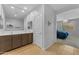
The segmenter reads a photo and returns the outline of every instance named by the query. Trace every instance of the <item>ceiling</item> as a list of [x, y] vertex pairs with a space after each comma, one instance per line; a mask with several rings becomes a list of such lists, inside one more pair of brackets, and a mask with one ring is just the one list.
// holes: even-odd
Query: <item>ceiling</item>
[[5, 15], [5, 17], [9, 19], [23, 19], [28, 13], [29, 12], [35, 8], [35, 7], [39, 5], [35, 4], [4, 4], [2, 5]]
[[[2, 4], [3, 9], [5, 14], [5, 17], [9, 19], [24, 19], [24, 16], [25, 18], [27, 14], [39, 5], [40, 4]], [[79, 8], [79, 4], [50, 4], [51, 7], [53, 7], [51, 8], [55, 10], [56, 14], [58, 14], [72, 9]]]
[[79, 4], [51, 4], [52, 8], [56, 11], [56, 14], [58, 14], [72, 9], [79, 8]]

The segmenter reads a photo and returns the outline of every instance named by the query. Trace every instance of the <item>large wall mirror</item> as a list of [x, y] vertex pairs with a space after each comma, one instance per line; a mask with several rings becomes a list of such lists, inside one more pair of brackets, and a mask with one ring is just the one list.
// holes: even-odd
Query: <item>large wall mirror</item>
[[24, 30], [24, 20], [14, 19], [6, 19], [6, 30]]

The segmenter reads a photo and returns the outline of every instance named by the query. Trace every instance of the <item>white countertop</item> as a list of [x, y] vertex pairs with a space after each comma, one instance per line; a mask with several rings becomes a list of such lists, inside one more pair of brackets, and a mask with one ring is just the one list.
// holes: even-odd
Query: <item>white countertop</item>
[[21, 30], [17, 31], [0, 31], [0, 36], [6, 35], [10, 35], [19, 34], [29, 33], [33, 33], [33, 31], [28, 31]]

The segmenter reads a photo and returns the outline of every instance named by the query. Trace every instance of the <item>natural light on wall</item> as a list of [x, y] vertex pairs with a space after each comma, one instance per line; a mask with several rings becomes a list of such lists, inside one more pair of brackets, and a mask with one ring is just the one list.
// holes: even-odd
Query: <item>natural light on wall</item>
[[64, 30], [71, 31], [75, 30], [75, 24], [73, 22], [66, 20], [63, 21], [63, 26]]
[[68, 20], [63, 20], [63, 24], [65, 22], [68, 22]]

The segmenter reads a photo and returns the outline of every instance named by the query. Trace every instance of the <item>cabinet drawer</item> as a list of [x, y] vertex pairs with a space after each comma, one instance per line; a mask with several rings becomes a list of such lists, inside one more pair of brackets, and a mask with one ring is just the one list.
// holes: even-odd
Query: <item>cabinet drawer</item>
[[28, 44], [28, 37], [29, 39], [28, 34], [22, 34], [22, 45], [24, 45]]
[[33, 41], [33, 33], [29, 33], [28, 35], [29, 39], [28, 37], [28, 43], [32, 43]]
[[11, 36], [0, 36], [0, 53], [3, 53], [7, 51], [12, 49], [12, 43]]

